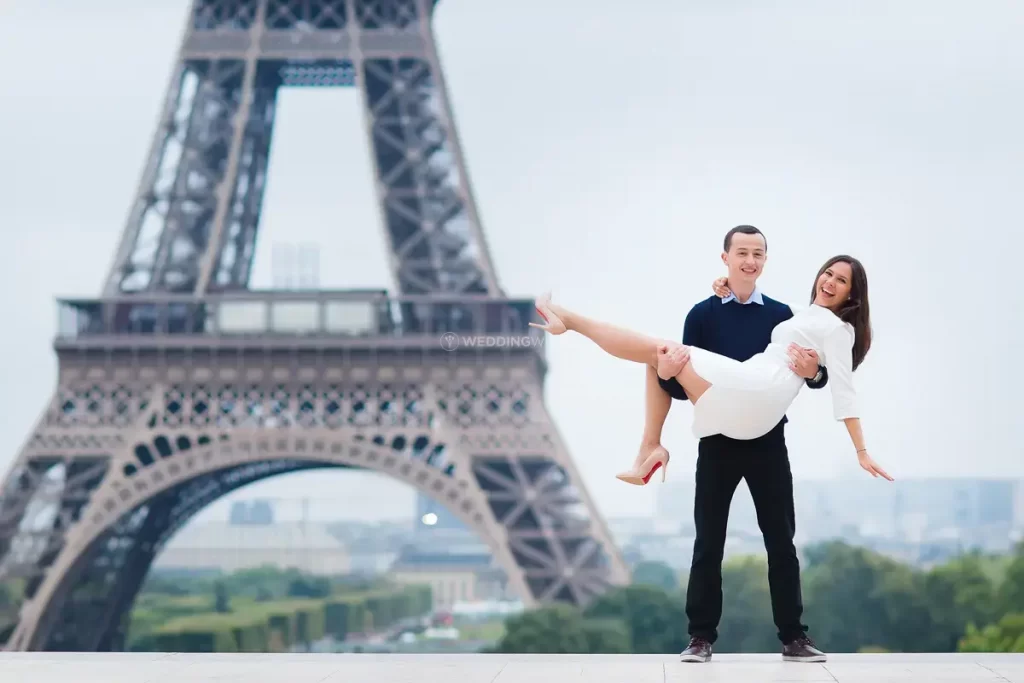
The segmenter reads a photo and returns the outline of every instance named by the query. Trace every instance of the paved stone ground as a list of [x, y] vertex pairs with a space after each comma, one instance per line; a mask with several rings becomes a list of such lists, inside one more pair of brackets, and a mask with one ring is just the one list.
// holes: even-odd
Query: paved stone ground
[[778, 682], [865, 683], [1024, 683], [1024, 654], [831, 655], [825, 664], [783, 663], [777, 655], [716, 655], [710, 664], [685, 664], [668, 655], [522, 655], [218, 654], [134, 653], [0, 653], [0, 683], [481, 683], [683, 683], [774, 683]]

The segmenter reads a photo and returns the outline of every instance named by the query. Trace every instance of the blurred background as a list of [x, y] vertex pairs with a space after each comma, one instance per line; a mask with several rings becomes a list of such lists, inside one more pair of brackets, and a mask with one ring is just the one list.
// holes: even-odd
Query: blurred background
[[[1019, 438], [1024, 327], [1020, 272], [1024, 241], [1018, 197], [1024, 174], [1024, 10], [1012, 0], [829, 3], [665, 2], [443, 0], [433, 19], [442, 63], [484, 229], [500, 280], [510, 296], [529, 298], [549, 289], [569, 307], [652, 334], [679, 339], [685, 314], [723, 272], [720, 240], [734, 224], [753, 223], [768, 237], [769, 259], [760, 286], [772, 298], [804, 306], [818, 265], [836, 252], [856, 255], [871, 277], [874, 346], [857, 378], [872, 455], [897, 481], [888, 484], [860, 471], [826, 393], [803, 392], [790, 412], [787, 436], [794, 475], [806, 618], [823, 650], [951, 651], [965, 649], [1024, 651], [1024, 456]], [[365, 471], [299, 473], [272, 478], [220, 498], [177, 533], [156, 560], [133, 608], [127, 649], [188, 649], [186, 634], [208, 631], [229, 612], [256, 625], [281, 617], [291, 626], [260, 631], [255, 650], [676, 652], [687, 642], [683, 597], [693, 542], [693, 441], [687, 405], [675, 404], [664, 439], [674, 462], [667, 483], [631, 488], [613, 478], [633, 460], [642, 428], [643, 368], [610, 358], [583, 339], [566, 336], [544, 341], [550, 367], [543, 398], [632, 573], [633, 583], [584, 609], [562, 606], [526, 611], [484, 543], [436, 502], [405, 484]], [[96, 295], [113, 254], [154, 132], [189, 2], [9, 0], [0, 7], [0, 275], [8, 321], [0, 338], [0, 468], [9, 469], [57, 381], [55, 297]], [[387, 248], [381, 229], [358, 89], [284, 89], [280, 96], [252, 285], [261, 288], [391, 288]], [[778, 646], [771, 618], [763, 544], [747, 490], [741, 483], [730, 516], [721, 651], [774, 651]], [[14, 623], [21, 586], [0, 585], [0, 623]]]

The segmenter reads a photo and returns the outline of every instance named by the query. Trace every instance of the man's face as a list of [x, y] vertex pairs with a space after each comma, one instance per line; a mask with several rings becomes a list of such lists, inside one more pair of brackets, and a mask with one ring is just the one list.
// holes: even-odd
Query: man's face
[[728, 279], [731, 284], [741, 284], [751, 285], [756, 282], [762, 271], [766, 258], [766, 244], [762, 235], [758, 234], [753, 235], [737, 233], [732, 238], [729, 251], [722, 254], [722, 258], [728, 269]]

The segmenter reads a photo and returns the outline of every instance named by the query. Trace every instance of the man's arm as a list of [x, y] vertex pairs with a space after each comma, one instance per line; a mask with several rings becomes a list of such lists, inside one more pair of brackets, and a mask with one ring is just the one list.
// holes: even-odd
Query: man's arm
[[[694, 306], [689, 312], [685, 320], [682, 340], [682, 344], [689, 346], [703, 347], [702, 313], [698, 310], [698, 306]], [[685, 401], [689, 400], [683, 387], [674, 377], [667, 380], [659, 378], [659, 385], [674, 399]]]
[[812, 389], [822, 389], [828, 382], [828, 378], [827, 367], [819, 365], [818, 373], [815, 378], [805, 380], [808, 387]]

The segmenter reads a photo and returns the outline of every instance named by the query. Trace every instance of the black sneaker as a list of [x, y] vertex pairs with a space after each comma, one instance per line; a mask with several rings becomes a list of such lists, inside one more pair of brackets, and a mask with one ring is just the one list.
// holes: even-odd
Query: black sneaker
[[692, 637], [688, 646], [680, 655], [680, 661], [685, 662], [697, 662], [701, 663], [708, 662], [712, 656], [712, 647], [710, 642], [704, 638], [696, 637]]
[[782, 657], [784, 661], [793, 662], [826, 662], [826, 655], [816, 647], [813, 641], [808, 636], [802, 636], [784, 645], [782, 649]]

